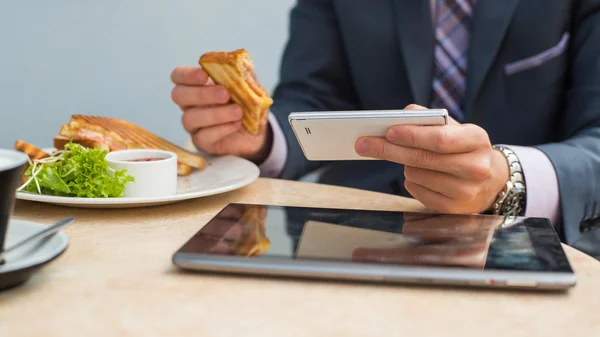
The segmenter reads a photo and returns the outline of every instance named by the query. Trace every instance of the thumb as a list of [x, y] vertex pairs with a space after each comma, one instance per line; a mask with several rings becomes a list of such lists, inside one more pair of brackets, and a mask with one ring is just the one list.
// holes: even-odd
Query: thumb
[[[420, 110], [429, 109], [420, 105], [415, 104], [411, 104], [407, 106], [406, 106], [404, 110]], [[448, 116], [448, 125], [461, 125], [460, 123], [450, 116]]]
[[405, 110], [422, 110], [427, 109], [427, 108], [420, 105], [414, 104], [410, 104], [403, 109]]

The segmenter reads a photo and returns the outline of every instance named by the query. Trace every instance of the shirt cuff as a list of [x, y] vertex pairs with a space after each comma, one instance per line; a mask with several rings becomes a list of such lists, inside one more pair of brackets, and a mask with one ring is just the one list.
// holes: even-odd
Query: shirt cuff
[[535, 148], [509, 145], [504, 145], [511, 149], [517, 156], [520, 162], [523, 172], [527, 191], [525, 216], [530, 217], [541, 217], [550, 219], [552, 224], [556, 224], [559, 218], [560, 205], [559, 188], [557, 177], [554, 167], [548, 157], [541, 151]]
[[283, 170], [287, 157], [287, 143], [285, 137], [277, 120], [273, 114], [269, 111], [268, 121], [270, 124], [271, 129], [273, 133], [273, 142], [271, 151], [267, 158], [263, 163], [259, 165], [260, 173], [261, 177], [274, 178], [279, 176]]

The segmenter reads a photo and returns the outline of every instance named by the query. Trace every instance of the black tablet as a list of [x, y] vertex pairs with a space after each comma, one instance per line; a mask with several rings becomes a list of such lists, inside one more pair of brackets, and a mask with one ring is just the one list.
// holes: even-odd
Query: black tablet
[[236, 204], [230, 204], [223, 209], [181, 247], [173, 256], [173, 263], [183, 269], [190, 270], [295, 277], [400, 283], [435, 284], [542, 289], [567, 289], [575, 285], [575, 276], [558, 237], [548, 219], [483, 215], [456, 215], [401, 212]]

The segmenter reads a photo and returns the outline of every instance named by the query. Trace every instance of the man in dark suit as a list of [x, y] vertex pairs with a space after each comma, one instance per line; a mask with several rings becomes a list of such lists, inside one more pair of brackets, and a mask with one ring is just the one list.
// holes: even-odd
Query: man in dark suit
[[[399, 0], [377, 1], [349, 0], [299, 0], [291, 13], [290, 36], [281, 64], [280, 82], [274, 92], [269, 127], [262, 135], [252, 136], [241, 128], [239, 107], [229, 103], [229, 93], [222, 87], [213, 85], [204, 71], [194, 67], [179, 67], [173, 71], [173, 99], [184, 111], [183, 124], [198, 149], [211, 153], [240, 155], [260, 164], [264, 176], [296, 179], [315, 169], [325, 167], [319, 182], [416, 197], [433, 211], [456, 213], [486, 212], [500, 214], [550, 217], [562, 239], [570, 244], [598, 248], [600, 244], [587, 241], [600, 223], [600, 63], [600, 0]], [[411, 104], [448, 109], [453, 119], [451, 125], [439, 127], [396, 126], [391, 128], [385, 138], [364, 138], [356, 142], [357, 153], [382, 161], [310, 162], [306, 160], [287, 121], [288, 114], [294, 111], [384, 109], [401, 109]]]

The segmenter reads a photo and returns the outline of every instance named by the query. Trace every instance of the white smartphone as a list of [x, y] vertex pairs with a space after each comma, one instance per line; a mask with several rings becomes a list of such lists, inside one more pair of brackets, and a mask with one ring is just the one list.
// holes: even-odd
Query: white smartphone
[[289, 115], [288, 120], [307, 159], [313, 161], [364, 160], [373, 160], [358, 155], [355, 150], [355, 143], [361, 137], [367, 136], [384, 137], [389, 127], [399, 124], [429, 126], [448, 125], [448, 112], [444, 109], [427, 109], [425, 110], [376, 110], [321, 112], [294, 112]]

